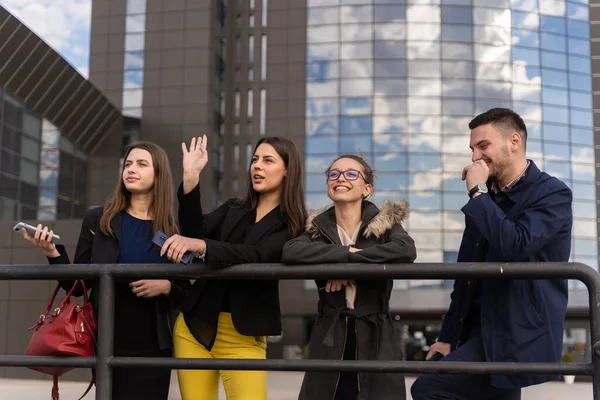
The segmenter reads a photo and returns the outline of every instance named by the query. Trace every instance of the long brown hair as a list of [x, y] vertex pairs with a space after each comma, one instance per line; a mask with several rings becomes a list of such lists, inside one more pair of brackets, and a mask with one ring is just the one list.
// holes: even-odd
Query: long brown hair
[[[285, 138], [279, 137], [264, 137], [259, 140], [254, 148], [253, 155], [257, 148], [263, 143], [271, 145], [283, 160], [287, 171], [287, 175], [283, 180], [282, 196], [280, 205], [281, 211], [288, 224], [290, 233], [294, 238], [303, 232], [307, 214], [305, 200], [304, 180], [302, 163], [298, 152], [293, 142]], [[260, 194], [254, 190], [252, 183], [249, 177], [252, 166], [250, 164], [246, 187], [246, 193], [242, 201], [245, 206], [254, 209], [257, 207]]]
[[[154, 171], [154, 183], [152, 189], [152, 203], [150, 206], [150, 214], [153, 218], [154, 232], [159, 230], [170, 236], [179, 232], [178, 231], [173, 213], [174, 195], [174, 189], [172, 176], [167, 154], [160, 146], [150, 142], [137, 142], [128, 146], [125, 152], [124, 160], [126, 160], [130, 153], [134, 149], [140, 149], [148, 151], [151, 154]], [[99, 223], [101, 231], [106, 235], [115, 236], [115, 235], [110, 225], [113, 218], [119, 213], [124, 211], [130, 206], [131, 198], [131, 194], [125, 186], [122, 177], [125, 166], [125, 161], [112, 198], [105, 204], [102, 216]]]

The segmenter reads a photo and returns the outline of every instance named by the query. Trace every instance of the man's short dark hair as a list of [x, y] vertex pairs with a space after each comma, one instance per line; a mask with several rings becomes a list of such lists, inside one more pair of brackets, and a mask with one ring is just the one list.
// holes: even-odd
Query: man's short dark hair
[[527, 129], [525, 123], [519, 114], [516, 113], [510, 109], [504, 108], [493, 108], [475, 117], [469, 124], [469, 129], [472, 130], [480, 126], [490, 124], [502, 132], [508, 134], [516, 132], [520, 135], [523, 143], [523, 148], [526, 148], [527, 134]]

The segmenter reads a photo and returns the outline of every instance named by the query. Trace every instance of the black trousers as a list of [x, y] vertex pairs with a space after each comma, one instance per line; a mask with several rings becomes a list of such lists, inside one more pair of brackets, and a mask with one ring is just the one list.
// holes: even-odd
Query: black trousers
[[[492, 386], [488, 375], [450, 374], [423, 374], [416, 379], [411, 388], [411, 393], [414, 400], [521, 400], [521, 389], [505, 389]], [[451, 361], [485, 361], [483, 343], [480, 334], [474, 334], [466, 342], [441, 360], [438, 362]]]
[[[359, 392], [358, 379], [358, 373], [345, 372], [340, 374], [340, 377], [335, 395], [334, 400], [356, 400]], [[343, 358], [345, 360], [356, 360], [357, 358], [356, 350], [357, 346], [356, 337], [356, 319], [349, 317], [348, 320], [346, 342]]]
[[[113, 377], [112, 400], [168, 400], [168, 396], [170, 383], [171, 371], [167, 369], [141, 368], [115, 368], [113, 371]], [[119, 352], [115, 351], [115, 355], [129, 357], [172, 357], [172, 350], [156, 350], [129, 352]]]

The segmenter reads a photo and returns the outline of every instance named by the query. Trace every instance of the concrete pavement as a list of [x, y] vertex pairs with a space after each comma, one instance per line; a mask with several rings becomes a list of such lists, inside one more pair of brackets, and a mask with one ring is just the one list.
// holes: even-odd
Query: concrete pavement
[[[592, 400], [592, 383], [576, 383], [572, 385], [568, 385], [562, 382], [553, 382], [524, 389], [522, 400], [567, 400], [571, 399], [584, 400]], [[24, 380], [0, 379], [0, 400], [37, 400], [50, 398], [52, 382], [47, 380]], [[303, 372], [269, 372], [269, 400], [296, 400], [302, 380]], [[60, 397], [64, 400], [73, 400], [78, 399], [87, 387], [87, 383], [65, 381], [60, 383]], [[177, 384], [176, 375], [173, 373], [169, 400], [181, 400]], [[415, 377], [407, 377], [407, 389], [412, 383]], [[92, 392], [86, 396], [85, 400], [92, 400], [96, 398]], [[225, 399], [222, 386], [219, 399]], [[407, 400], [411, 399], [409, 394]]]

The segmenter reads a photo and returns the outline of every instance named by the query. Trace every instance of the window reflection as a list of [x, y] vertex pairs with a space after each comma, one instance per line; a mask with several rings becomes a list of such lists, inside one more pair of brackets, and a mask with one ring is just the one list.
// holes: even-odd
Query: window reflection
[[547, 67], [556, 69], [560, 69], [567, 70], [567, 58], [566, 54], [562, 53], [556, 53], [552, 52], [542, 51], [541, 57], [542, 59], [542, 67]]
[[144, 50], [144, 34], [136, 33], [127, 33], [125, 36], [125, 51], [132, 52]]
[[511, 81], [511, 71], [510, 64], [492, 63], [476, 63], [476, 78], [484, 80], [496, 80]]
[[337, 99], [306, 99], [306, 115], [310, 117], [320, 116], [335, 115], [339, 113], [338, 107], [338, 103]]
[[370, 115], [371, 111], [372, 103], [370, 97], [353, 97], [349, 98], [341, 98], [341, 115], [358, 115], [365, 114]]
[[381, 79], [379, 78], [374, 80], [374, 92], [376, 96], [379, 95], [397, 96], [407, 94], [406, 84], [407, 86], [406, 79], [401, 78], [397, 79]]
[[373, 45], [373, 57], [376, 59], [399, 59], [406, 58], [406, 46], [405, 42], [387, 41], [375, 41]]
[[[595, 168], [594, 164], [582, 164], [574, 163], [571, 165], [572, 175], [572, 179], [577, 181], [588, 182], [595, 182]], [[575, 158], [575, 155], [573, 154], [572, 158]]]
[[434, 41], [439, 39], [441, 32], [441, 24], [415, 23], [407, 23], [407, 39], [417, 41]]
[[401, 60], [376, 60], [375, 63], [375, 67], [374, 76], [377, 77], [387, 78], [390, 77], [405, 77], [407, 72], [407, 67], [405, 62]]
[[539, 14], [535, 13], [522, 12], [513, 10], [511, 15], [512, 21], [512, 27], [514, 28], [529, 29], [533, 30], [539, 28]]
[[352, 116], [341, 116], [340, 119], [340, 134], [370, 134], [372, 131], [372, 117], [368, 116], [350, 117]]
[[571, 55], [569, 57], [569, 69], [574, 72], [577, 72], [585, 74], [591, 74], [591, 62], [590, 58]]
[[592, 85], [591, 84], [591, 75], [583, 75], [575, 73], [569, 73], [569, 87], [572, 89], [588, 92], [591, 92]]
[[510, 62], [510, 54], [511, 56], [510, 46], [494, 46], [475, 43], [474, 45], [475, 55], [474, 60], [482, 62], [503, 62], [507, 63]]
[[[412, 22], [440, 22], [441, 19], [440, 8], [439, 6], [425, 5], [412, 5], [407, 8], [406, 13], [406, 17], [407, 21]], [[410, 26], [409, 28], [409, 36], [410, 34]]]
[[545, 33], [541, 33], [541, 48], [546, 50], [550, 50], [560, 52], [566, 52], [566, 41], [564, 36], [557, 35]]
[[373, 36], [373, 32], [370, 24], [346, 24], [340, 26], [341, 34], [341, 40], [350, 42], [353, 41], [372, 40]]
[[588, 39], [590, 34], [590, 29], [589, 22], [585, 21], [578, 21], [569, 19], [567, 22], [567, 31], [569, 36], [573, 36]]
[[582, 20], [587, 21], [589, 20], [589, 7], [585, 5], [575, 4], [569, 2], [567, 5], [567, 15], [569, 18]]
[[377, 179], [377, 190], [383, 190], [387, 191], [392, 190], [405, 190], [407, 187], [407, 173], [391, 173], [383, 172], [378, 174]]
[[406, 152], [408, 140], [406, 134], [402, 133], [403, 134], [377, 134], [373, 135], [374, 149], [375, 152]]
[[403, 153], [390, 153], [375, 154], [374, 159], [374, 167], [377, 172], [378, 170], [378, 182], [377, 186], [379, 190], [379, 177], [382, 172], [389, 171], [393, 172], [402, 171], [406, 171], [408, 167], [408, 158], [407, 154]]
[[[444, 193], [443, 198], [443, 210], [456, 211], [461, 209], [467, 202], [468, 198], [465, 193], [466, 189], [463, 181], [463, 193]], [[464, 215], [460, 214], [455, 214], [453, 219], [452, 217], [450, 221], [445, 221], [446, 222], [450, 222], [451, 227], [445, 226], [446, 229], [464, 229]], [[444, 214], [450, 214], [449, 212]]]
[[443, 101], [443, 107], [442, 112], [446, 115], [474, 115], [474, 101], [471, 99], [446, 99], [446, 97]]
[[473, 62], [469, 61], [442, 61], [442, 76], [449, 78], [472, 78], [473, 74]]
[[448, 60], [460, 60], [460, 61], [473, 59], [473, 47], [471, 44], [457, 43], [444, 43], [444, 46], [442, 46], [442, 58]]
[[511, 35], [510, 28], [501, 27], [483, 26], [474, 26], [474, 37], [477, 38], [477, 42], [498, 45], [498, 46], [511, 44]]
[[326, 60], [327, 61], [323, 61], [313, 62], [307, 63], [307, 71], [306, 75], [308, 81], [324, 81], [328, 79], [334, 79], [340, 77], [339, 68], [339, 64], [338, 62]]
[[[320, 7], [318, 8], [308, 7], [307, 12], [307, 25], [314, 25], [337, 24], [339, 21], [339, 7]], [[312, 26], [309, 30], [315, 29]]]
[[537, 85], [521, 85], [514, 82], [512, 89], [512, 96], [513, 100], [522, 101], [526, 101], [538, 103], [542, 100], [540, 98], [541, 90], [541, 86]]
[[441, 39], [444, 41], [467, 42], [472, 42], [474, 34], [473, 33], [473, 27], [470, 25], [462, 25], [446, 24], [442, 24], [441, 33]]
[[[306, 123], [306, 136], [323, 135], [330, 135], [339, 133], [339, 121], [338, 117], [327, 117], [323, 118], [307, 118]], [[262, 106], [261, 108], [261, 114], [262, 112]]]
[[492, 26], [502, 26], [510, 29], [511, 23], [511, 13], [509, 9], [501, 9], [487, 8], [473, 7], [473, 20], [475, 24], [485, 25]]
[[437, 134], [431, 134], [413, 133], [409, 135], [409, 152], [428, 153], [434, 153], [439, 154], [441, 147], [441, 135]]
[[569, 142], [570, 137], [569, 132], [569, 128], [565, 126], [559, 125], [547, 124], [543, 124], [543, 134], [544, 140], [553, 141], [565, 142]]
[[544, 85], [549, 85], [559, 87], [567, 87], [567, 74], [564, 72], [557, 71], [546, 69], [541, 69], [542, 76], [542, 80]]
[[342, 79], [340, 85], [340, 91], [339, 93], [343, 96], [367, 96], [373, 93], [373, 81], [370, 79]]
[[517, 29], [513, 28], [512, 31], [512, 44], [516, 46], [529, 47], [537, 49], [540, 43], [539, 31], [533, 31]]
[[441, 22], [445, 23], [468, 24], [469, 25], [473, 23], [472, 16], [472, 7], [464, 7], [448, 6], [442, 5], [441, 10]]
[[354, 61], [352, 60], [341, 63], [341, 77], [344, 78], [370, 77], [373, 76], [373, 60], [358, 60]]
[[306, 151], [308, 155], [317, 154], [329, 154], [336, 151], [338, 147], [338, 137], [330, 135], [328, 136], [317, 136], [309, 138], [306, 142]]
[[592, 146], [594, 143], [594, 137], [593, 130], [573, 127], [571, 129], [571, 139], [572, 143], [580, 144], [588, 146]]
[[571, 109], [570, 114], [570, 120], [571, 124], [583, 127], [593, 128], [593, 116], [592, 111], [586, 111], [574, 109]]
[[568, 106], [568, 94], [566, 90], [562, 89], [553, 88], [547, 87], [542, 88], [542, 98], [544, 103], [556, 105]]
[[403, 4], [390, 4], [388, 5], [374, 5], [373, 12], [374, 22], [378, 23], [381, 22], [388, 22], [401, 21], [406, 18], [406, 6]]
[[407, 97], [396, 97], [380, 95], [376, 89], [374, 104], [374, 113], [380, 115], [405, 114], [407, 113]]
[[373, 26], [375, 38], [377, 40], [406, 40], [406, 24], [403, 22], [395, 22], [393, 23], [378, 23]]
[[590, 41], [586, 40], [574, 38], [568, 38], [568, 45], [569, 53], [581, 55], [586, 56], [590, 56]]
[[565, 18], [542, 15], [540, 16], [541, 24], [540, 30], [547, 32], [564, 35], [566, 32], [566, 22]]
[[441, 196], [439, 192], [427, 191], [420, 192], [416, 191], [411, 191], [408, 193], [409, 197], [409, 202], [411, 206], [411, 210], [440, 210], [442, 205]]
[[415, 154], [409, 154], [409, 170], [414, 172], [417, 171], [426, 171], [441, 170], [441, 154], [434, 155], [428, 154], [429, 155]]

